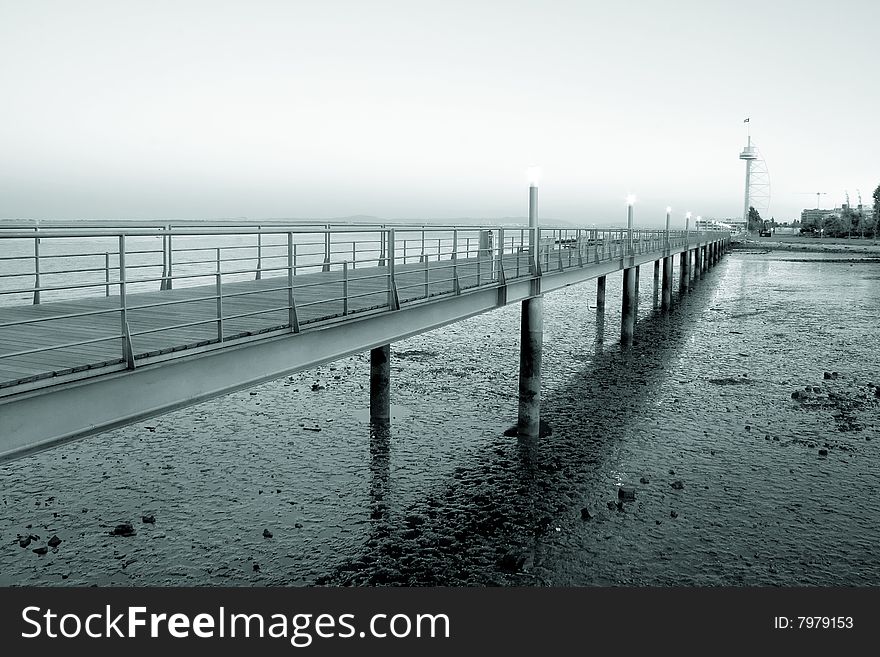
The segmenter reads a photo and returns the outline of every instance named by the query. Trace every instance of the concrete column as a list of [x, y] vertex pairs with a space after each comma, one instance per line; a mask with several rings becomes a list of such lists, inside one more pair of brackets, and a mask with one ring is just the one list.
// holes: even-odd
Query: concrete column
[[661, 260], [659, 259], [654, 261], [653, 274], [653, 309], [656, 310], [659, 305], [660, 281], [660, 266]]
[[680, 291], [683, 292], [689, 288], [690, 282], [690, 250], [686, 250], [680, 254]]
[[382, 424], [390, 423], [390, 344], [372, 349], [370, 353], [370, 421]]
[[517, 431], [519, 438], [538, 438], [540, 429], [541, 373], [541, 363], [543, 332], [543, 300], [542, 295], [523, 300], [521, 314], [521, 341], [519, 383], [519, 401]]
[[597, 313], [605, 313], [605, 300], [606, 280], [606, 276], [602, 275], [597, 278]]
[[634, 322], [638, 315], [638, 309], [640, 285], [640, 265], [635, 267], [634, 285], [633, 304]]
[[705, 262], [704, 253], [704, 247], [700, 246], [697, 250], [697, 259], [696, 276], [701, 279], [702, 279], [704, 271]]
[[663, 259], [662, 299], [662, 310], [669, 310], [671, 306], [671, 291], [673, 272], [673, 256], [668, 256]]
[[628, 345], [632, 343], [634, 333], [635, 317], [635, 296], [636, 292], [635, 283], [635, 275], [634, 268], [625, 268], [623, 272], [622, 316], [621, 317], [621, 344]]

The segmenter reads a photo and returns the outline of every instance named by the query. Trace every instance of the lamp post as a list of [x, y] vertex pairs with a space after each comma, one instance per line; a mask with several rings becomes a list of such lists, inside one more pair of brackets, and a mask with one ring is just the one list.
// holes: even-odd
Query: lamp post
[[692, 213], [687, 211], [686, 216], [686, 233], [689, 238], [689, 224]]
[[667, 206], [666, 211], [665, 237], [666, 243], [666, 248], [669, 249], [669, 237], [670, 221], [672, 208], [669, 206]]
[[629, 194], [626, 199], [627, 205], [627, 220], [628, 238], [629, 254], [632, 255], [633, 249], [633, 237], [632, 233], [633, 229], [633, 207], [636, 200], [635, 195]]
[[539, 261], [538, 249], [539, 247], [539, 235], [537, 211], [537, 201], [538, 185], [540, 178], [540, 168], [536, 166], [530, 166], [527, 171], [527, 175], [529, 184], [529, 247], [537, 268]]

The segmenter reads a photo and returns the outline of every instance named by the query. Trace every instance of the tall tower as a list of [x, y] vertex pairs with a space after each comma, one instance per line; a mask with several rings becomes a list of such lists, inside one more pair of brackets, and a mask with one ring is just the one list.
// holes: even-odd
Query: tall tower
[[740, 154], [739, 158], [745, 161], [745, 182], [744, 205], [743, 219], [748, 229], [748, 217], [750, 205], [750, 189], [752, 164], [758, 157], [756, 150], [751, 144], [751, 139], [749, 134], [747, 145]]

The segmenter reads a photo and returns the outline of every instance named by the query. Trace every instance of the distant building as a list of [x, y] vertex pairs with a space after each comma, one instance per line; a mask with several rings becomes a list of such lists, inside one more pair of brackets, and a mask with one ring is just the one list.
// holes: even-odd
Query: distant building
[[842, 209], [803, 209], [801, 213], [801, 222], [802, 226], [807, 227], [811, 225], [821, 225], [824, 219], [831, 215], [838, 214]]
[[706, 231], [720, 230], [732, 232], [740, 232], [745, 230], [746, 223], [738, 218], [700, 218], [695, 221], [695, 230]]

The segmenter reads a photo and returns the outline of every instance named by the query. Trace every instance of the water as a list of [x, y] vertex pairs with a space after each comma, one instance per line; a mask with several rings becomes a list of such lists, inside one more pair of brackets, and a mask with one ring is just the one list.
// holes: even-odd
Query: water
[[[880, 384], [880, 355], [874, 319], [880, 312], [880, 267], [874, 262], [796, 255], [735, 253], [726, 257], [666, 317], [653, 311], [650, 267], [643, 267], [636, 344], [624, 352], [618, 347], [620, 275], [609, 277], [605, 323], [597, 322], [592, 282], [545, 296], [543, 414], [554, 433], [529, 446], [502, 435], [515, 422], [518, 356], [518, 306], [512, 306], [392, 345], [394, 420], [391, 432], [372, 431], [367, 420], [369, 358], [361, 355], [2, 466], [0, 585], [308, 585], [316, 584], [492, 585], [878, 585], [880, 404], [870, 384]], [[43, 556], [32, 552], [56, 534], [62, 542]], [[132, 522], [135, 536], [110, 535], [117, 524]], [[634, 488], [635, 500], [617, 504], [620, 485]], [[18, 541], [29, 535], [39, 536], [23, 549]]]

